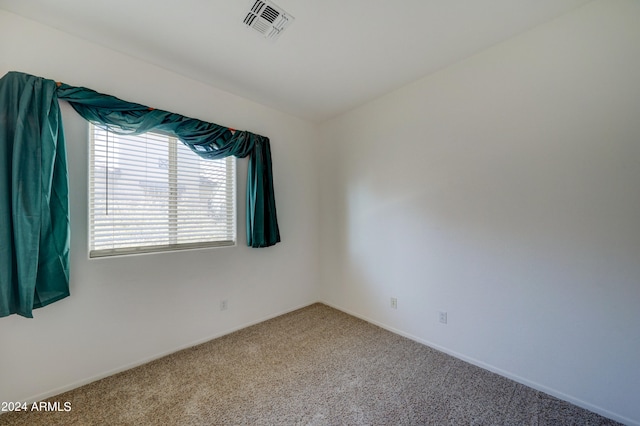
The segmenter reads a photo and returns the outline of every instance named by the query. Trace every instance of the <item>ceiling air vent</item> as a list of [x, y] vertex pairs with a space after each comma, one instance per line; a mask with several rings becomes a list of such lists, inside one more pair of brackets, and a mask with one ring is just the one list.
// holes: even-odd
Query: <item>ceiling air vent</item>
[[290, 15], [273, 3], [267, 0], [256, 0], [251, 3], [252, 5], [244, 19], [244, 24], [260, 33], [266, 38], [273, 40], [277, 39], [285, 28], [295, 19]]

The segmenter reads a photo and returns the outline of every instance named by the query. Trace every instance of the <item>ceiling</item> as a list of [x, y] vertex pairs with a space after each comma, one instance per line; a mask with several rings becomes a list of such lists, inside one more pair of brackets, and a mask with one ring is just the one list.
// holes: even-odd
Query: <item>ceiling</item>
[[0, 8], [53, 27], [95, 43], [105, 46], [262, 104], [316, 122], [321, 122], [465, 58], [578, 7], [591, 0], [349, 0], [275, 0], [276, 4], [296, 19], [276, 41], [265, 40], [258, 32], [245, 26], [242, 21], [255, 0], [111, 0], [102, 2], [82, 0], [0, 0]]

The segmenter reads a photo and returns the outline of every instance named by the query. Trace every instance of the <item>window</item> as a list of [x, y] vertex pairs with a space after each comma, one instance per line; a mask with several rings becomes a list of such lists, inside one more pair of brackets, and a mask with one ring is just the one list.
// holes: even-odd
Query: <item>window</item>
[[147, 133], [140, 135], [120, 135], [109, 132], [97, 126], [91, 125], [90, 170], [89, 194], [90, 202], [90, 258], [123, 254], [140, 253], [219, 246], [235, 245], [236, 238], [235, 157], [216, 160], [206, 160], [201, 158], [176, 138], [156, 133]]

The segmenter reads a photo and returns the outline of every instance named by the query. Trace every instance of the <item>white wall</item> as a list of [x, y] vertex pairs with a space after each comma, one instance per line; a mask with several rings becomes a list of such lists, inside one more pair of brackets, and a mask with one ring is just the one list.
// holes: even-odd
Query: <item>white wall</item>
[[[275, 188], [282, 243], [267, 249], [246, 248], [244, 205], [247, 159], [238, 161], [238, 209], [239, 241], [236, 247], [96, 260], [87, 260], [87, 124], [67, 105], [63, 103], [68, 149], [72, 233], [71, 248], [71, 297], [35, 311], [33, 320], [13, 316], [0, 319], [0, 401], [33, 400], [184, 347], [318, 300], [318, 202], [317, 167], [313, 155], [318, 136], [316, 126], [120, 54], [83, 41], [0, 10], [0, 76], [10, 70], [21, 71], [111, 94], [132, 101], [268, 136], [272, 142]], [[219, 305], [221, 299], [228, 299], [229, 309], [221, 313]]]
[[[640, 423], [640, 164], [640, 1], [600, 0], [394, 92], [322, 125], [323, 156], [321, 171], [322, 301], [586, 407], [631, 424]], [[438, 311], [448, 311], [448, 325], [438, 323]], [[389, 297], [398, 297], [398, 310], [390, 309]]]
[[[64, 112], [68, 142], [72, 210], [71, 297], [36, 311], [33, 321], [14, 316], [0, 319], [0, 401], [36, 399], [311, 302], [318, 299], [603, 414], [631, 424], [640, 424], [640, 368], [640, 191], [640, 85], [637, 77], [640, 73], [640, 2], [600, 0], [322, 125], [320, 137], [316, 126], [4, 12], [0, 12], [0, 73], [17, 70], [88, 87], [133, 101], [272, 137], [277, 202], [283, 243], [263, 251], [244, 247], [243, 190], [239, 194], [239, 247], [88, 261], [86, 257], [86, 124], [65, 105]], [[243, 188], [247, 162], [239, 161], [239, 188]], [[439, 310], [449, 312], [448, 325], [436, 322]], [[218, 302], [228, 298], [229, 311], [219, 312]], [[391, 296], [398, 298], [398, 310], [388, 308]], [[317, 164], [316, 146], [324, 153]]]

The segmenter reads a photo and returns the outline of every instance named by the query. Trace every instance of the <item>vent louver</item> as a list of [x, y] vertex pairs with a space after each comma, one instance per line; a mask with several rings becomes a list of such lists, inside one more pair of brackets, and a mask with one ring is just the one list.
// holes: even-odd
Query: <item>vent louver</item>
[[292, 23], [295, 18], [276, 5], [268, 0], [256, 0], [252, 1], [250, 9], [244, 19], [244, 24], [260, 33], [267, 39], [274, 40], [278, 38], [285, 28]]

